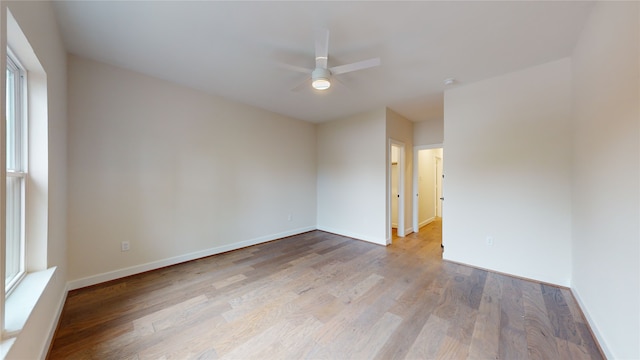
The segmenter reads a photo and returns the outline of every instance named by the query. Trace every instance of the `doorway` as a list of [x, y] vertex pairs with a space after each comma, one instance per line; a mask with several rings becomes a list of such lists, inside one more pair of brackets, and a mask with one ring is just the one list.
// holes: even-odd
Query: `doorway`
[[436, 145], [416, 147], [414, 150], [414, 180], [413, 193], [415, 201], [413, 203], [413, 231], [418, 232], [420, 228], [436, 220], [442, 220], [443, 176], [443, 148], [441, 144]]
[[443, 173], [442, 148], [435, 150], [439, 150], [439, 154], [436, 154], [435, 159], [435, 183], [436, 181], [435, 187], [436, 193], [435, 197], [436, 207], [436, 218], [442, 218], [442, 203], [444, 199], [443, 196], [443, 187], [442, 189], [443, 181]]
[[405, 205], [404, 194], [405, 152], [405, 148], [404, 143], [390, 139], [388, 150], [388, 187], [387, 191], [388, 195], [387, 208], [388, 219], [387, 220], [387, 244], [391, 244], [392, 239], [393, 229], [396, 229], [398, 237], [404, 237], [406, 233], [404, 209]]

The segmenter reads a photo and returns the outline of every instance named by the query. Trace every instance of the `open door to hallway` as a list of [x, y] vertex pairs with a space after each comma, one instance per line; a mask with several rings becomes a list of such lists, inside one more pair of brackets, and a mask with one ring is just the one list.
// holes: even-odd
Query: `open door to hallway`
[[405, 147], [403, 143], [391, 139], [389, 143], [388, 186], [388, 208], [387, 231], [387, 241], [389, 245], [393, 237], [393, 228], [397, 232], [397, 236], [401, 237], [405, 236], [404, 193], [404, 182], [405, 156], [404, 158]]
[[414, 195], [413, 218], [413, 228], [416, 233], [420, 228], [436, 220], [441, 220], [442, 216], [443, 180], [443, 148], [439, 146], [431, 148], [430, 147], [416, 148], [414, 152]]

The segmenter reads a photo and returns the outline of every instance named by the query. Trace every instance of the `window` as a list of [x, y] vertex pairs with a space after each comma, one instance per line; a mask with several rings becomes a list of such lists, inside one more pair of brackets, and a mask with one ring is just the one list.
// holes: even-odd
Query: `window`
[[[5, 67], [6, 81], [1, 89], [7, 93], [2, 95], [2, 115], [6, 116], [5, 128], [6, 134], [1, 140], [5, 141], [0, 148], [0, 157], [4, 162], [6, 176], [0, 184], [1, 205], [6, 212], [3, 219], [7, 226], [0, 230], [6, 241], [0, 249], [0, 270], [5, 271], [4, 291], [0, 291], [0, 358], [4, 357], [20, 337], [31, 315], [43, 298], [44, 291], [52, 281], [57, 267], [48, 260], [49, 196], [49, 170], [48, 166], [49, 152], [47, 75], [25, 35], [8, 7], [2, 6], [2, 13], [7, 17], [0, 20], [6, 33], [6, 46], [2, 46], [0, 59]], [[49, 310], [53, 309], [48, 301], [43, 306]]]
[[6, 84], [6, 228], [5, 290], [8, 294], [21, 279], [25, 273], [25, 194], [27, 171], [26, 161], [27, 157], [26, 150], [26, 81], [24, 68], [8, 48], [7, 55]]

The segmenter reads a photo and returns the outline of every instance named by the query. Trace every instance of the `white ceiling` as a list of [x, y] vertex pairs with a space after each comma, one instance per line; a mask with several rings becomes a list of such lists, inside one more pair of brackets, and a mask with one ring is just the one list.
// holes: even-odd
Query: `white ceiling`
[[[457, 86], [569, 56], [591, 8], [591, 2], [514, 1], [510, 2], [295, 2], [143, 1], [59, 1], [55, 5], [66, 48], [71, 53], [179, 83], [230, 99], [307, 121], [322, 122], [381, 107], [387, 106], [413, 121], [443, 119], [443, 79], [454, 76]], [[321, 27], [330, 29], [329, 67], [380, 56], [382, 66], [339, 76], [341, 81], [322, 93], [305, 86], [300, 91], [290, 91], [305, 80], [305, 75], [282, 69], [278, 64], [282, 62], [310, 68], [314, 66], [314, 30]]]

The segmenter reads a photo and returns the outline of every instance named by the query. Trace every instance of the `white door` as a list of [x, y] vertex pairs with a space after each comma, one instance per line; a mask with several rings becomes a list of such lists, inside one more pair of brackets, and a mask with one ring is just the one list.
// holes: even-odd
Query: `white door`
[[443, 182], [444, 174], [443, 176], [442, 157], [435, 157], [436, 183], [436, 217], [442, 217], [442, 213], [443, 191]]
[[392, 228], [398, 228], [398, 202], [399, 198], [398, 185], [398, 166], [397, 162], [392, 162], [391, 167], [391, 220]]
[[[397, 236], [401, 237], [405, 237], [404, 205], [405, 207], [404, 198], [404, 156], [405, 148], [404, 143], [389, 139], [388, 152], [388, 187], [387, 192], [388, 196], [387, 209], [387, 240], [390, 245], [392, 238], [392, 226], [397, 226]], [[397, 154], [397, 161], [393, 161], [394, 154]], [[396, 171], [392, 170], [395, 166]]]

